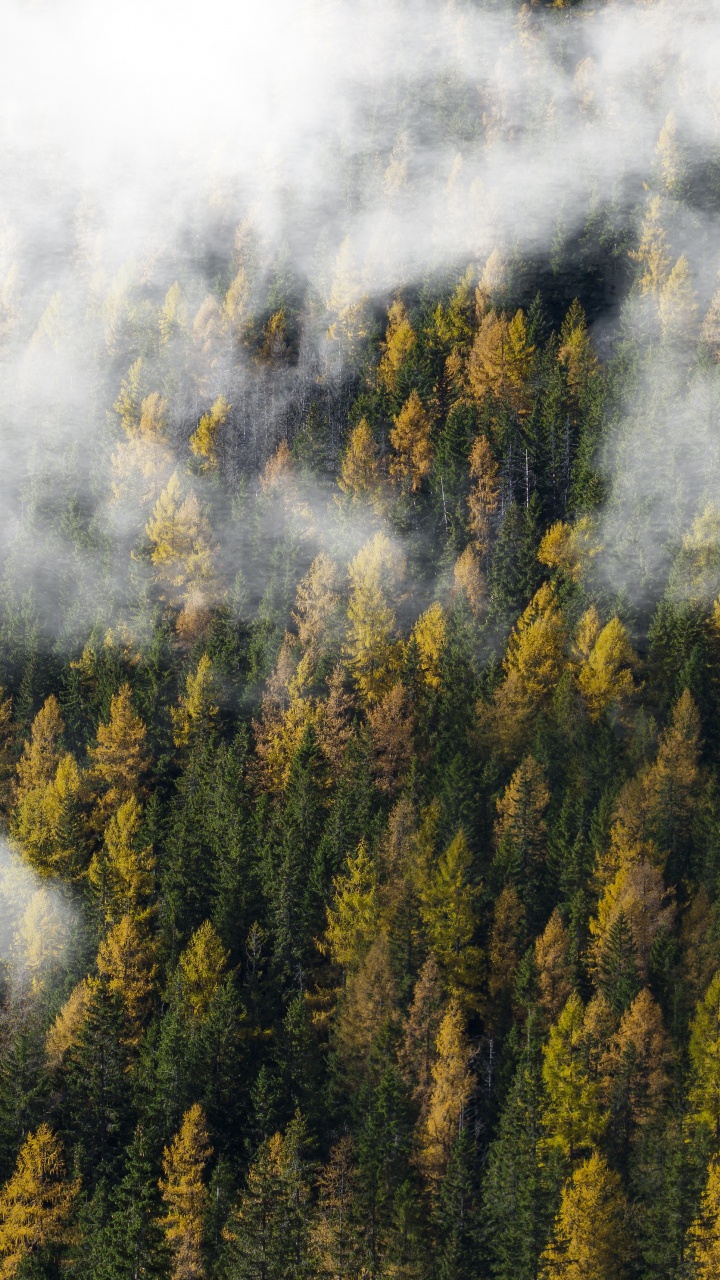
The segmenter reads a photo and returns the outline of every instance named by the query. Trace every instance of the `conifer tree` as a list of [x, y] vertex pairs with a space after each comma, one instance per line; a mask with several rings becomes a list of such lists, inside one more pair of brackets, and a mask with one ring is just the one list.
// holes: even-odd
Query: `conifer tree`
[[392, 675], [399, 659], [396, 638], [396, 622], [390, 599], [403, 570], [402, 559], [384, 534], [379, 533], [362, 548], [349, 566], [351, 596], [348, 608], [348, 630], [346, 650], [350, 666], [362, 698], [369, 703], [376, 702], [392, 683]]
[[629, 1273], [632, 1251], [628, 1219], [628, 1208], [619, 1177], [596, 1151], [574, 1173], [564, 1190], [551, 1241], [542, 1255], [543, 1275], [548, 1280], [622, 1280]]
[[709, 1166], [706, 1185], [702, 1197], [699, 1214], [692, 1224], [688, 1234], [688, 1244], [693, 1266], [692, 1275], [699, 1280], [710, 1280], [717, 1275], [720, 1267], [720, 1162], [713, 1158]]
[[343, 492], [355, 501], [363, 499], [372, 503], [378, 503], [381, 497], [383, 482], [383, 473], [380, 455], [366, 418], [362, 418], [352, 432], [342, 460], [338, 485]]
[[560, 1150], [572, 1164], [584, 1151], [592, 1148], [603, 1131], [605, 1120], [601, 1110], [599, 1084], [591, 1078], [582, 1000], [574, 992], [569, 998], [558, 1020], [551, 1029], [547, 1044], [543, 1050], [543, 1077], [548, 1101], [543, 1116], [547, 1147]]
[[19, 1152], [15, 1171], [0, 1193], [0, 1275], [6, 1280], [18, 1274], [24, 1262], [32, 1257], [49, 1260], [48, 1256], [68, 1239], [71, 1213], [80, 1188], [79, 1180], [71, 1181], [67, 1176], [61, 1143], [46, 1123], [42, 1124], [35, 1132], [28, 1135]]
[[172, 1280], [202, 1280], [206, 1273], [203, 1258], [203, 1243], [205, 1220], [208, 1210], [208, 1191], [204, 1178], [207, 1162], [212, 1154], [203, 1111], [199, 1104], [194, 1104], [183, 1118], [181, 1127], [163, 1156], [163, 1176], [159, 1184], [165, 1211], [161, 1221], [172, 1257]]
[[395, 419], [389, 436], [393, 451], [389, 465], [390, 478], [404, 491], [413, 494], [417, 492], [430, 472], [433, 460], [433, 449], [431, 439], [431, 424], [417, 391], [413, 391]]
[[91, 777], [100, 792], [96, 807], [96, 820], [103, 823], [127, 800], [141, 791], [142, 783], [149, 766], [149, 757], [146, 742], [146, 728], [139, 716], [135, 715], [132, 706], [130, 685], [125, 682], [111, 701], [109, 722], [98, 726], [96, 743], [89, 751], [92, 764]]
[[472, 856], [462, 829], [457, 833], [421, 890], [421, 915], [427, 931], [430, 944], [450, 990], [460, 998], [472, 1002], [477, 991], [481, 974], [481, 953], [472, 941], [476, 927], [476, 911], [475, 904], [479, 891], [470, 878]]

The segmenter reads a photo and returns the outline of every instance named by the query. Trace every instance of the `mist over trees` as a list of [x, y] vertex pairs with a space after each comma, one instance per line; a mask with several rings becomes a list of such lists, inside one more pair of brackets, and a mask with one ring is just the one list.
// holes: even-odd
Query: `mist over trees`
[[[0, 88], [1, 149], [7, 163], [0, 246], [0, 1276], [98, 1280], [707, 1280], [720, 1274], [720, 348], [718, 123], [720, 27], [701, 4], [488, 3], [452, 6], [301, 6], [271, 42], [263, 15], [250, 22], [235, 89], [227, 68], [186, 93], [188, 7], [179, 6], [176, 29], [147, 18], [173, 49], [150, 82], [136, 78], [149, 64], [118, 26], [106, 83], [88, 58], [98, 117], [75, 118], [77, 88], [58, 61], [56, 121], [41, 100], [21, 109], [11, 65]], [[12, 7], [11, 35], [49, 69], [51, 46], [105, 49], [83, 5]], [[214, 0], [210, 10], [231, 45], [240, 20]], [[123, 79], [138, 83], [135, 116]]]

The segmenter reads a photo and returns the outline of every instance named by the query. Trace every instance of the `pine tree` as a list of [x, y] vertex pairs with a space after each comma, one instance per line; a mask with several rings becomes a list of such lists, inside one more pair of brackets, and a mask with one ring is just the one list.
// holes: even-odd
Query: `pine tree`
[[478, 987], [481, 974], [481, 953], [472, 941], [476, 928], [476, 911], [475, 904], [479, 891], [470, 878], [472, 856], [462, 829], [453, 839], [421, 890], [421, 915], [427, 931], [429, 941], [450, 990], [461, 999], [472, 1002]]

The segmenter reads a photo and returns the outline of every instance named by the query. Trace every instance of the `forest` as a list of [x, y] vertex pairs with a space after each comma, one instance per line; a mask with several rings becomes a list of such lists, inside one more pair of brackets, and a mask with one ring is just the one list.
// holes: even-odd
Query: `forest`
[[[462, 157], [502, 153], [626, 127], [597, 55], [587, 53], [588, 5], [488, 3], [442, 10], [469, 42], [462, 14], [503, 15], [522, 77], [391, 76], [360, 140], [337, 151], [336, 205], [284, 188], [281, 228], [268, 229], [248, 187], [214, 177], [136, 252], [112, 257], [99, 208], [50, 155], [32, 178], [32, 206], [54, 212], [30, 221], [10, 191], [0, 233], [0, 1280], [716, 1280], [720, 1273], [720, 497], [720, 86], [653, 52], [632, 85], [649, 130], [636, 168], [568, 177], [573, 201], [549, 199], [552, 234], [524, 231]], [[439, 142], [456, 158], [437, 195], [438, 227], [483, 206], [482, 234], [377, 284], [369, 266], [382, 237], [357, 232], [371, 208], [411, 230], [415, 200], [428, 201], [423, 160]], [[663, 8], [631, 3], [649, 43]]]

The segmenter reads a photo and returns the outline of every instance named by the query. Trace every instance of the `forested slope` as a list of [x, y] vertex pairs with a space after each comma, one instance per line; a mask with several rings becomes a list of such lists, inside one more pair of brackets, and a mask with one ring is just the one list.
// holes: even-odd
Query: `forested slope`
[[[394, 1277], [448, 1280], [666, 1280], [720, 1275], [720, 502], [720, 293], [715, 293], [714, 225], [720, 194], [715, 154], [699, 158], [672, 112], [653, 142], [644, 185], [600, 195], [590, 179], [579, 226], [558, 209], [553, 243], [543, 249], [510, 236], [383, 293], [367, 289], [346, 240], [324, 281], [298, 264], [292, 217], [278, 246], [238, 198], [214, 190], [198, 223], [109, 274], [101, 265], [92, 213], [81, 201], [67, 221], [59, 287], [46, 297], [27, 265], [43, 257], [37, 234], [29, 232], [2, 290], [4, 497], [0, 630], [1, 953], [0, 1084], [0, 1276], [66, 1276], [84, 1280]], [[511, 138], [516, 127], [511, 91], [477, 105], [451, 83], [429, 101], [436, 136]], [[345, 158], [347, 211], [378, 181], [392, 202], [413, 182], [404, 118], [393, 149]], [[580, 120], [594, 119], [591, 67], [573, 78]], [[518, 44], [533, 55], [535, 8], [517, 17]], [[537, 106], [530, 135], [552, 131], [552, 113]], [[447, 209], [463, 195], [448, 181]]]

